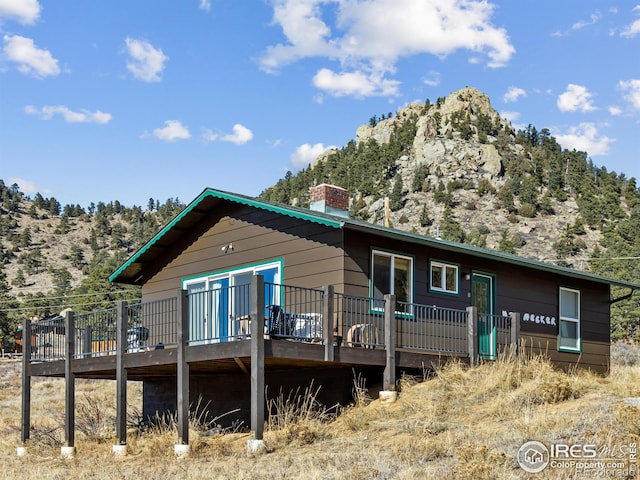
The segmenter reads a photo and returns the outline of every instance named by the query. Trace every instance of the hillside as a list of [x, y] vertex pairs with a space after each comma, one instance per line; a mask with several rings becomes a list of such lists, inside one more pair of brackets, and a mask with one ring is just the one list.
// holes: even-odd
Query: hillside
[[[389, 197], [391, 227], [502, 251], [640, 283], [640, 193], [635, 179], [594, 164], [585, 152], [563, 150], [546, 128], [539, 130], [531, 125], [518, 132], [494, 110], [487, 96], [472, 88], [466, 88], [433, 102], [409, 105], [393, 113], [374, 116], [356, 130], [354, 139], [342, 148], [322, 154], [315, 162], [295, 175], [290, 173], [260, 194], [262, 199], [308, 207], [308, 187], [325, 182], [336, 184], [351, 191], [350, 216], [382, 225], [385, 220], [384, 198]], [[130, 255], [185, 206], [171, 197], [164, 203], [150, 198], [147, 208], [123, 206], [116, 200], [83, 208], [78, 205], [61, 205], [53, 198], [25, 196], [16, 185], [7, 186], [0, 179], [0, 336], [10, 337], [14, 326], [25, 316], [44, 317], [69, 307], [82, 311], [112, 306], [115, 299], [136, 299], [139, 291], [108, 284], [108, 276]], [[612, 306], [613, 339], [640, 339], [640, 301], [638, 296]], [[614, 291], [616, 298], [630, 293]]]
[[614, 458], [623, 465], [615, 472], [592, 469], [590, 475], [575, 465], [549, 467], [534, 476], [540, 479], [599, 478], [637, 478], [637, 471], [629, 473], [631, 462], [630, 449], [640, 441], [640, 408], [632, 405], [632, 397], [640, 397], [640, 355], [626, 344], [613, 349], [611, 375], [601, 378], [585, 371], [561, 373], [541, 358], [523, 358], [515, 362], [502, 359], [470, 369], [455, 362], [440, 369], [429, 379], [402, 378], [398, 402], [385, 406], [361, 393], [339, 415], [313, 402], [314, 388], [309, 388], [303, 397], [273, 398], [265, 431], [266, 455], [249, 456], [245, 445], [250, 436], [244, 427], [209, 435], [212, 425], [199, 422], [203, 415], [193, 414], [190, 433], [191, 457], [177, 460], [172, 453], [178, 435], [170, 418], [150, 429], [139, 424], [140, 386], [131, 381], [128, 388], [130, 406], [127, 457], [114, 459], [111, 449], [115, 439], [115, 381], [77, 380], [75, 459], [64, 462], [59, 454], [63, 436], [64, 380], [45, 378], [33, 379], [31, 439], [26, 457], [15, 456], [20, 430], [20, 362], [0, 359], [0, 421], [2, 436], [0, 447], [3, 464], [0, 478], [141, 478], [294, 479], [458, 479], [481, 480], [534, 478], [519, 467], [515, 456], [522, 444], [533, 439], [544, 444], [595, 445], [598, 459]]
[[0, 339], [4, 341], [13, 337], [14, 328], [25, 316], [43, 318], [70, 307], [79, 312], [111, 307], [116, 300], [140, 298], [138, 289], [109, 284], [108, 277], [127, 257], [143, 244], [185, 206], [176, 199], [169, 199], [163, 203], [151, 198], [145, 211], [139, 206], [126, 207], [117, 202], [91, 204], [86, 210], [78, 205], [61, 206], [55, 198], [45, 198], [38, 194], [32, 199], [25, 196], [15, 184], [8, 188], [0, 179]]

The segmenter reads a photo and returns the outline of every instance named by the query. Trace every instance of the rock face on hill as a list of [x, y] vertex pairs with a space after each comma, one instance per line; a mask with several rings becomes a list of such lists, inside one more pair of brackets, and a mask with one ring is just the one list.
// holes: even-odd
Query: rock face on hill
[[465, 88], [446, 97], [437, 109], [425, 109], [424, 105], [412, 104], [400, 110], [395, 118], [380, 121], [375, 126], [363, 125], [358, 128], [356, 134], [356, 144], [364, 143], [373, 137], [378, 143], [388, 143], [394, 131], [407, 119], [418, 116], [416, 125], [417, 129], [410, 158], [418, 165], [427, 165], [431, 178], [462, 178], [470, 174], [478, 174], [487, 178], [496, 180], [503, 175], [504, 169], [500, 155], [491, 140], [481, 144], [470, 139], [462, 142], [456, 135], [456, 117], [462, 121], [467, 118], [470, 123], [477, 122], [478, 117], [482, 115], [504, 128], [507, 124], [492, 107], [488, 97], [474, 88]]
[[[394, 117], [382, 119], [374, 124], [362, 125], [356, 130], [356, 145], [364, 145], [372, 139], [379, 144], [388, 144], [396, 131], [409, 121], [415, 122], [415, 136], [410, 149], [397, 159], [394, 177], [390, 179], [390, 185], [394, 184], [399, 176], [402, 181], [402, 206], [391, 213], [391, 222], [394, 227], [440, 237], [446, 224], [457, 222], [465, 233], [465, 241], [482, 247], [510, 249], [509, 243], [519, 255], [546, 261], [558, 261], [555, 245], [569, 226], [576, 221], [579, 211], [576, 201], [570, 196], [563, 202], [547, 195], [546, 211], [517, 211], [523, 204], [516, 194], [512, 211], [507, 210], [499, 194], [532, 173], [536, 167], [530, 151], [516, 140], [516, 133], [507, 120], [501, 117], [492, 106], [489, 97], [474, 88], [464, 88], [440, 99], [436, 104], [411, 104], [399, 110]], [[572, 251], [566, 263], [577, 268], [585, 268], [587, 256], [602, 236], [599, 230], [587, 229], [579, 240], [580, 248]], [[384, 216], [384, 201], [378, 196], [372, 195], [363, 197], [364, 206], [357, 216], [381, 223]], [[543, 181], [537, 188], [536, 197], [541, 200], [548, 190]], [[444, 203], [438, 192], [451, 194]], [[327, 159], [328, 153], [319, 161]]]

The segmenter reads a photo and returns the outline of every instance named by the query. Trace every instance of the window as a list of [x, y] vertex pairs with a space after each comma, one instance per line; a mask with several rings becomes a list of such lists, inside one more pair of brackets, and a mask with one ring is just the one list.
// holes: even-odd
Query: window
[[413, 258], [406, 256], [380, 251], [373, 250], [372, 255], [372, 290], [371, 295], [374, 300], [383, 300], [385, 294], [395, 294], [397, 302], [413, 303], [413, 290], [412, 286], [413, 282]]
[[430, 290], [433, 291], [452, 294], [459, 294], [459, 268], [457, 265], [447, 264], [435, 261], [431, 261], [430, 264]]
[[558, 346], [559, 350], [579, 352], [581, 347], [580, 342], [580, 291], [570, 289], [561, 287], [559, 297], [559, 333]]

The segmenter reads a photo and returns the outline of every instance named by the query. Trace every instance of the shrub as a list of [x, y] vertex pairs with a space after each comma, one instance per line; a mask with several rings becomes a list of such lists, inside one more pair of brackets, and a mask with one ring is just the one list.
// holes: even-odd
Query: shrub
[[488, 193], [495, 194], [496, 190], [492, 183], [488, 179], [484, 178], [482, 178], [478, 181], [477, 190], [477, 191], [480, 196], [484, 195]]
[[640, 365], [640, 346], [630, 343], [617, 342], [611, 346], [611, 363], [615, 365], [637, 366]]
[[525, 203], [520, 206], [518, 210], [518, 214], [524, 217], [531, 218], [535, 217], [536, 213], [536, 207], [533, 205], [529, 203]]

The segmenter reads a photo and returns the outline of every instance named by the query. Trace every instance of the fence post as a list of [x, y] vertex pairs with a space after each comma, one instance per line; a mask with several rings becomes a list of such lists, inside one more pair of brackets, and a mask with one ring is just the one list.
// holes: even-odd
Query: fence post
[[187, 455], [189, 452], [189, 365], [187, 361], [187, 354], [189, 335], [189, 312], [187, 290], [179, 290], [177, 297], [177, 310], [178, 314], [177, 337], [177, 412], [178, 421], [177, 424], [178, 442], [174, 447], [174, 453], [179, 456]]
[[323, 313], [322, 322], [324, 346], [325, 347], [324, 360], [330, 362], [334, 362], [334, 285], [328, 285], [323, 288]]
[[74, 358], [76, 341], [75, 334], [75, 322], [74, 313], [69, 310], [65, 312], [65, 329], [66, 341], [65, 364], [65, 424], [64, 433], [65, 439], [64, 444], [61, 448], [61, 454], [66, 457], [73, 457], [75, 453], [75, 448], [74, 444], [75, 438], [75, 374], [73, 373], [72, 362]]
[[467, 326], [468, 346], [468, 350], [470, 362], [470, 366], [474, 366], [477, 364], [478, 354], [478, 340], [477, 335], [478, 323], [477, 325], [478, 318], [477, 311], [477, 307], [473, 306], [466, 307], [467, 315]]
[[265, 308], [264, 285], [264, 277], [260, 275], [253, 275], [251, 279], [250, 300], [251, 356], [251, 424], [252, 438], [248, 440], [247, 446], [249, 451], [253, 453], [266, 451], [263, 438], [265, 413], [264, 345], [264, 329], [265, 323], [264, 312]]
[[385, 294], [384, 299], [385, 299], [384, 316], [384, 330], [385, 352], [386, 359], [383, 377], [383, 390], [388, 391], [395, 391], [395, 384], [396, 380], [395, 375], [396, 366], [395, 357], [396, 333], [396, 320], [395, 316], [396, 306], [396, 295]]
[[520, 330], [520, 316], [521, 316], [519, 312], [510, 312], [510, 317], [511, 323], [510, 328], [510, 339], [512, 355], [516, 358], [520, 355], [518, 350], [519, 346]]
[[[128, 322], [127, 309], [127, 303], [124, 301], [119, 301], [116, 308], [117, 313], [116, 322], [116, 438], [117, 444], [113, 446], [114, 453], [119, 454], [126, 453], [127, 434], [126, 430], [127, 410], [127, 372], [124, 366], [124, 355], [126, 351]], [[105, 342], [109, 341], [108, 334]]]
[[93, 326], [87, 324], [83, 332], [83, 336], [81, 344], [82, 344], [82, 349], [81, 353], [83, 358], [91, 357], [92, 347]]
[[31, 389], [31, 367], [30, 365], [32, 341], [31, 320], [27, 317], [23, 322], [22, 345], [22, 387], [21, 410], [21, 441], [22, 447], [18, 451], [18, 455], [23, 455], [27, 452], [24, 449], [27, 441], [30, 437]]

